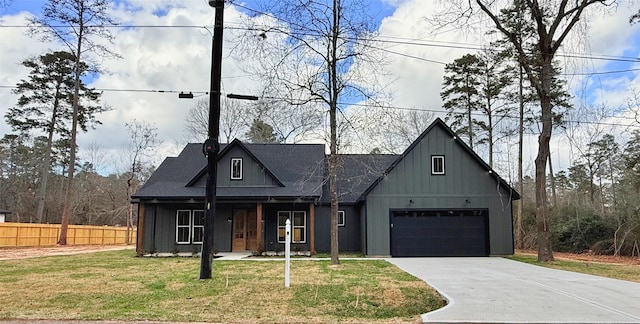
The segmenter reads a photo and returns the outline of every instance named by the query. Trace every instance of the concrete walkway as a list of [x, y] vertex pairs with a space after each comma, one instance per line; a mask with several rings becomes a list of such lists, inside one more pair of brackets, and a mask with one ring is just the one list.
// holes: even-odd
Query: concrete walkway
[[450, 303], [444, 308], [422, 315], [423, 321], [429, 323], [600, 323], [640, 323], [640, 283], [631, 282], [551, 269], [518, 262], [502, 258], [389, 258], [388, 261], [409, 273], [423, 280], [440, 292]]

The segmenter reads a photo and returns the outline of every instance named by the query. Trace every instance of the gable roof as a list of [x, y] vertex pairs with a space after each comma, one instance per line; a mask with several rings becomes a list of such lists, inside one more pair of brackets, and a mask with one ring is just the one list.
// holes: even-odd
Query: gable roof
[[[244, 143], [236, 139], [229, 144], [222, 144], [219, 159], [236, 146], [248, 154], [278, 185], [277, 187], [253, 186], [245, 187], [217, 186], [217, 196], [223, 198], [308, 198], [318, 199], [323, 203], [330, 202], [329, 187], [325, 182], [327, 171], [327, 162], [323, 144], [260, 144]], [[364, 200], [369, 193], [436, 127], [444, 131], [487, 172], [493, 175], [502, 188], [511, 193], [512, 200], [520, 199], [520, 195], [446, 125], [441, 119], [437, 118], [401, 155], [361, 154], [339, 154], [338, 179], [339, 203], [357, 203]], [[202, 151], [202, 144], [192, 143], [187, 145], [177, 157], [167, 157], [141, 188], [131, 197], [135, 199], [204, 199], [205, 189], [201, 180], [206, 173], [207, 160]]]
[[[223, 156], [227, 154], [233, 147], [237, 146], [241, 149], [254, 160], [257, 164], [261, 166], [270, 177], [280, 186], [284, 186], [284, 185], [273, 172], [258, 159], [247, 147], [247, 146], [237, 139], [235, 139], [227, 145], [220, 151], [218, 155], [219, 159]], [[187, 186], [193, 186], [206, 175], [207, 171], [206, 163], [201, 171], [192, 179], [187, 183]]]
[[[382, 175], [391, 163], [397, 159], [399, 155], [383, 154], [340, 154], [338, 157], [338, 172], [337, 177], [338, 197], [339, 203], [352, 203], [356, 202], [362, 193], [377, 179]], [[328, 182], [324, 187], [321, 202], [326, 203], [330, 203], [330, 194]]]
[[[235, 140], [230, 144], [222, 144], [219, 158], [234, 147], [240, 147], [250, 155], [281, 187], [218, 187], [216, 195], [221, 198], [247, 198], [268, 197], [299, 198], [303, 197], [317, 198], [321, 196], [324, 173], [324, 144], [246, 144]], [[207, 160], [202, 151], [202, 143], [189, 143], [177, 157], [168, 157], [163, 162], [146, 182], [131, 198], [138, 199], [177, 199], [204, 198], [205, 190], [204, 186], [195, 186], [205, 173]]]
[[382, 181], [385, 175], [390, 173], [424, 138], [436, 127], [438, 127], [454, 139], [454, 142], [461, 147], [477, 162], [490, 174], [493, 174], [498, 182], [506, 191], [510, 193], [513, 200], [521, 199], [519, 193], [494, 171], [483, 159], [456, 135], [446, 123], [439, 118], [436, 118], [428, 128], [424, 131], [421, 134], [406, 150], [391, 163], [388, 167], [362, 194], [357, 201], [363, 201], [369, 193]]

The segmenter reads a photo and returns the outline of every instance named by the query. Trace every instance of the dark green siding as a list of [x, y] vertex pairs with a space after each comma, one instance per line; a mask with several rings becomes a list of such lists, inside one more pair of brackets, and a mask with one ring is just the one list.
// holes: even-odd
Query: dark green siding
[[[339, 206], [339, 210], [345, 211], [345, 226], [338, 226], [338, 246], [340, 251], [362, 251], [360, 243], [361, 233], [360, 216], [358, 213], [359, 210], [349, 205]], [[331, 247], [330, 234], [330, 206], [317, 206], [315, 210], [316, 211], [315, 220], [315, 240], [316, 251], [321, 252], [329, 252]]]
[[[203, 210], [203, 204], [160, 204], [146, 204], [145, 209], [143, 248], [143, 253], [167, 253], [180, 252], [192, 253], [201, 251], [201, 244], [176, 244], [176, 216], [177, 210], [187, 209], [190, 210]], [[214, 250], [221, 252], [226, 252], [231, 250], [231, 224], [228, 220], [232, 213], [229, 209], [222, 207], [217, 210], [214, 222]]]
[[[265, 169], [240, 147], [236, 146], [227, 152], [218, 162], [218, 186], [222, 187], [235, 186], [233, 187], [252, 186], [277, 186], [277, 182], [267, 173]], [[243, 175], [242, 180], [231, 180], [231, 158], [242, 158], [243, 170]]]
[[278, 230], [277, 221], [277, 215], [278, 211], [306, 211], [306, 243], [291, 243], [291, 251], [308, 251], [310, 242], [309, 235], [310, 231], [309, 214], [309, 203], [295, 204], [284, 204], [276, 203], [274, 204], [263, 204], [264, 233], [265, 247], [267, 251], [284, 251], [285, 247], [284, 243], [278, 243], [277, 230]]
[[[366, 255], [390, 255], [390, 234], [389, 209], [412, 209], [485, 208], [489, 210], [489, 239], [491, 255], [513, 254], [512, 215], [511, 198], [503, 186], [498, 185], [495, 175], [486, 171], [484, 167], [448, 134], [440, 125], [432, 128], [430, 132], [408, 152], [404, 157], [366, 197]], [[445, 155], [445, 175], [431, 175], [431, 159], [432, 155]]]

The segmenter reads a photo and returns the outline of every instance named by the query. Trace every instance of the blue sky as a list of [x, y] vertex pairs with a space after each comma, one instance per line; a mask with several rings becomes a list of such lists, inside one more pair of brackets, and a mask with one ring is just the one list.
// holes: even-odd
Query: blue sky
[[[116, 39], [114, 47], [123, 58], [116, 60], [105, 59], [101, 62], [108, 72], [88, 81], [94, 87], [104, 89], [137, 89], [145, 92], [129, 92], [105, 91], [103, 98], [114, 110], [102, 115], [103, 124], [95, 130], [80, 136], [81, 157], [83, 148], [96, 144], [115, 157], [127, 141], [123, 123], [136, 119], [148, 120], [157, 126], [163, 143], [159, 148], [157, 165], [163, 156], [176, 154], [185, 142], [183, 116], [195, 103], [177, 99], [176, 91], [207, 91], [211, 41], [210, 34], [201, 28], [147, 28], [129, 27], [112, 29]], [[463, 33], [453, 27], [437, 34], [425, 18], [437, 11], [436, 1], [416, 0], [365, 1], [367, 14], [376, 18], [374, 23], [383, 39], [400, 41], [400, 44], [385, 43], [386, 48], [394, 51], [385, 59], [384, 74], [372, 70], [369, 75], [379, 77], [393, 96], [392, 106], [433, 111], [441, 111], [440, 92], [444, 66], [433, 61], [448, 63], [465, 54], [475, 51], [463, 48], [484, 43], [485, 39], [481, 33]], [[578, 99], [587, 98], [582, 104], [623, 107], [632, 89], [640, 85], [639, 63], [614, 60], [576, 59], [562, 59], [572, 92]], [[120, 0], [113, 13], [117, 19], [133, 26], [170, 26], [177, 25], [210, 26], [213, 20], [213, 11], [204, 0]], [[640, 57], [640, 25], [628, 25], [629, 12], [621, 9], [608, 15], [592, 15], [588, 35], [577, 41], [568, 52], [585, 56]], [[59, 47], [59, 43], [43, 44], [23, 34], [24, 29], [0, 27], [0, 86], [14, 86], [27, 72], [18, 65], [25, 58]], [[230, 31], [225, 33], [225, 62], [223, 66], [223, 85], [226, 92], [254, 94], [261, 86], [247, 77], [241, 66], [251, 62], [233, 62], [233, 46]], [[37, 15], [45, 0], [6, 0], [0, 3], [9, 5], [0, 8], [0, 25], [25, 25], [25, 16], [18, 14], [24, 10]], [[557, 137], [551, 150], [556, 152], [560, 168], [566, 168], [574, 158], [562, 147], [564, 139]], [[225, 10], [225, 21], [230, 25], [237, 25], [241, 19], [246, 19], [246, 9], [228, 4]], [[234, 1], [244, 7], [259, 9], [270, 2], [266, 0]], [[16, 102], [9, 88], [0, 88], [0, 103]], [[9, 127], [0, 121], [0, 135], [10, 132]], [[585, 75], [609, 71], [627, 71], [620, 73]], [[8, 107], [0, 104], [0, 114], [4, 115]], [[531, 140], [531, 147], [535, 151], [535, 140]], [[409, 40], [420, 45], [404, 44]]]

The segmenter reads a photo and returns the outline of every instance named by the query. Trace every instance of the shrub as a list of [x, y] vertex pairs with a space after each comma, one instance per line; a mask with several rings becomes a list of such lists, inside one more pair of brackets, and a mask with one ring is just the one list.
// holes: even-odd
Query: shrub
[[600, 242], [612, 238], [613, 230], [599, 216], [589, 213], [589, 214], [568, 218], [563, 221], [559, 220], [561, 223], [557, 224], [552, 234], [553, 249], [560, 252], [581, 253], [590, 249], [596, 242]]

